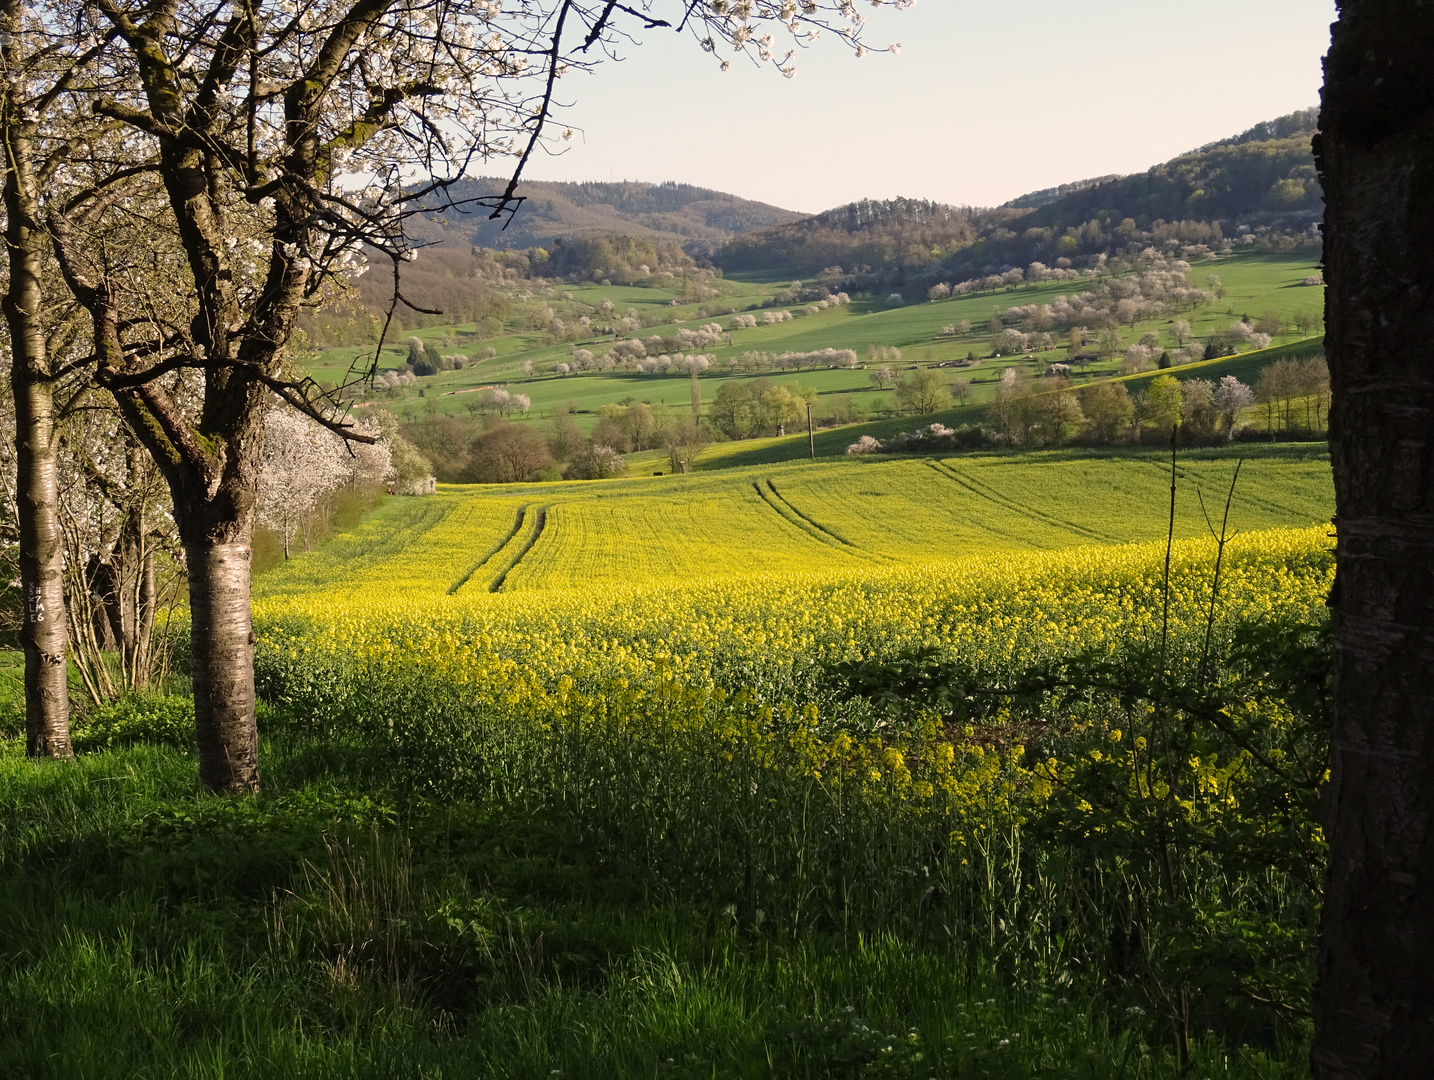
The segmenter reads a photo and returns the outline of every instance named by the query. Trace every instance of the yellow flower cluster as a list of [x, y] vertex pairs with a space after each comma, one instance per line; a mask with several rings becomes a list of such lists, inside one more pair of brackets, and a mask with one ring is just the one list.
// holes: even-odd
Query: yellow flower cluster
[[[1024, 571], [1068, 559], [1068, 549], [1166, 536], [1169, 464], [1145, 455], [1078, 460], [1022, 455], [923, 461], [907, 459], [776, 467], [640, 480], [448, 489], [424, 499], [394, 500], [363, 526], [257, 580], [256, 595], [267, 597], [310, 595], [386, 605], [389, 598], [561, 590], [628, 592], [638, 585], [683, 589], [703, 580], [738, 577], [790, 578], [799, 590], [815, 575], [845, 579], [868, 570], [1028, 553], [1016, 562]], [[1288, 454], [1250, 459], [1241, 474], [1236, 525], [1246, 530], [1326, 521], [1333, 508], [1328, 461], [1319, 455]], [[1193, 538], [1207, 535], [1196, 489], [1209, 503], [1222, 497], [1234, 466], [1226, 457], [1191, 457], [1181, 461], [1175, 536]]]
[[[1025, 768], [1018, 752], [985, 752], [932, 726], [899, 745], [826, 733], [818, 718], [733, 688], [760, 681], [761, 674], [798, 662], [825, 666], [924, 650], [996, 671], [1025, 669], [1045, 656], [1113, 652], [1161, 636], [1164, 544], [1078, 548], [1051, 555], [1016, 553], [901, 567], [865, 566], [821, 573], [763, 574], [636, 586], [620, 594], [574, 589], [492, 594], [461, 589], [451, 596], [399, 587], [385, 593], [275, 596], [255, 604], [261, 668], [327, 668], [382, 694], [382, 686], [426, 686], [460, 708], [542, 724], [553, 730], [642, 730], [642, 739], [716, 740], [727, 759], [794, 768], [818, 777], [835, 769], [907, 800], [969, 799], [997, 790], [997, 776], [1020, 772], [1037, 793], [1061, 778], [1059, 766]], [[1248, 620], [1318, 611], [1330, 584], [1326, 528], [1244, 533], [1226, 550], [1220, 592], [1219, 617]], [[1196, 641], [1202, 635], [1210, 597], [1213, 543], [1180, 540], [1172, 557], [1170, 635], [1173, 641]], [[1201, 769], [1202, 783], [1212, 796], [1228, 788], [1230, 762]], [[1140, 754], [1138, 739], [1121, 747], [1113, 730], [1110, 753]]]

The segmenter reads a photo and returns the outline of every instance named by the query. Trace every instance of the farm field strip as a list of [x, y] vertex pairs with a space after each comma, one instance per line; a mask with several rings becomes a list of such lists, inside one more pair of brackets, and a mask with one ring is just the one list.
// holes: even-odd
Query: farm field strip
[[[1169, 455], [1157, 452], [1099, 460], [1092, 458], [1068, 460], [1062, 473], [1047, 475], [1015, 464], [1018, 459], [989, 455], [943, 460], [1020, 507], [1030, 507], [1096, 533], [1107, 542], [1120, 542], [1135, 536], [1152, 536], [1164, 530], [1169, 507]], [[1268, 462], [1255, 456], [1247, 458], [1235, 496], [1237, 528], [1260, 529], [1325, 520], [1333, 511], [1327, 458], [1312, 459], [1293, 448], [1279, 467], [1270, 471]], [[1176, 535], [1204, 535], [1207, 528], [1200, 506], [1200, 497], [1213, 515], [1216, 504], [1223, 506], [1239, 452], [1211, 458], [1182, 452], [1177, 463]]]
[[987, 500], [1006, 511], [1018, 517], [1030, 518], [1057, 531], [1071, 534], [1082, 542], [1110, 543], [1119, 542], [1119, 538], [1108, 534], [1104, 534], [1037, 508], [1039, 503], [1025, 504], [1011, 498], [962, 468], [951, 465], [949, 461], [931, 461], [930, 465], [933, 470], [958, 484], [979, 498]]
[[938, 479], [919, 461], [901, 460], [868, 462], [859, 468], [788, 471], [781, 480], [786, 497], [800, 503], [805, 514], [866, 550], [899, 560], [930, 556], [934, 538], [940, 555], [949, 556], [972, 550], [1023, 548], [1033, 546], [1028, 535], [1013, 535], [1007, 524], [995, 522], [987, 510], [943, 479]]
[[773, 497], [790, 510], [794, 515], [811, 528], [836, 541], [857, 553], [870, 557], [869, 553], [843, 536], [837, 529], [822, 524], [796, 506], [789, 497], [778, 490], [774, 481], [768, 478], [766, 484]]
[[469, 592], [485, 590], [492, 593], [500, 592], [509, 575], [522, 561], [534, 547], [544, 532], [551, 503], [526, 507], [521, 521], [517, 522], [508, 539], [490, 560], [493, 571], [475, 580], [471, 578], [467, 584]]
[[688, 579], [738, 575], [757, 569], [789, 571], [850, 564], [851, 558], [780, 515], [743, 485], [728, 484], [716, 489], [655, 499], [608, 497], [564, 500], [554, 509], [545, 539], [510, 578], [505, 591], [551, 588], [578, 588], [596, 582], [630, 585], [644, 580], [674, 577]]
[[855, 553], [849, 550], [852, 546], [823, 529], [795, 510], [786, 499], [779, 494], [772, 481], [752, 480], [752, 487], [758, 497], [785, 522], [818, 542], [849, 555]]
[[[1069, 548], [1055, 561], [1038, 551], [991, 552], [909, 566], [844, 565], [805, 572], [765, 572], [743, 577], [643, 580], [622, 591], [579, 587], [506, 593], [466, 592], [437, 605], [429, 598], [398, 591], [336, 603], [332, 595], [272, 597], [255, 606], [267, 663], [305, 663], [305, 656], [338, 655], [382, 678], [416, 679], [496, 706], [553, 709], [573, 685], [616, 679], [678, 678], [693, 686], [711, 686], [718, 670], [783, 668], [801, 657], [824, 664], [927, 648], [999, 671], [1079, 646], [1096, 650], [1160, 633], [1164, 541]], [[1332, 570], [1326, 526], [1241, 533], [1225, 551], [1220, 619], [1257, 620], [1287, 609], [1321, 608]], [[1206, 616], [1215, 545], [1208, 537], [1174, 542], [1171, 587], [1171, 634], [1198, 633]]]
[[[925, 564], [983, 553], [1059, 549], [1150, 540], [1165, 535], [1170, 465], [1158, 453], [1103, 455], [979, 455], [941, 459], [848, 460], [667, 477], [507, 488], [444, 488], [437, 496], [401, 501], [318, 552], [299, 557], [257, 580], [257, 597], [347, 590], [464, 597], [501, 589], [504, 594], [547, 589], [610, 587], [626, 590], [648, 580], [732, 578], [762, 573], [826, 573], [862, 565]], [[1253, 447], [1236, 492], [1231, 527], [1242, 530], [1299, 527], [1328, 521], [1334, 506], [1327, 458], [1306, 448]], [[1236, 462], [1231, 452], [1187, 452], [1178, 463], [1177, 537], [1200, 537], [1208, 533], [1196, 491], [1213, 514], [1221, 506]]]
[[478, 572], [506, 548], [523, 527], [530, 505], [526, 504], [518, 508], [511, 529], [464, 573], [461, 577], [448, 587], [447, 594], [452, 595], [462, 589], [473, 577]]

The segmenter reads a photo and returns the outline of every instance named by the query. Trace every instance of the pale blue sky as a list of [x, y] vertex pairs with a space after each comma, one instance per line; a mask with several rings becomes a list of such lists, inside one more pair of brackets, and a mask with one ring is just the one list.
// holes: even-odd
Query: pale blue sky
[[527, 173], [533, 179], [676, 179], [811, 213], [860, 198], [923, 197], [954, 204], [995, 205], [1028, 191], [1100, 174], [1134, 172], [1269, 118], [1318, 103], [1321, 59], [1335, 14], [1333, 0], [922, 0], [905, 13], [863, 4], [873, 48], [900, 41], [900, 55], [873, 52], [859, 61], [829, 35], [798, 57], [799, 74], [793, 81], [735, 59], [730, 73], [721, 74], [714, 59], [667, 31], [645, 31], [623, 61], [563, 81], [563, 91], [576, 100], [565, 121], [581, 129], [566, 155], [536, 158]]

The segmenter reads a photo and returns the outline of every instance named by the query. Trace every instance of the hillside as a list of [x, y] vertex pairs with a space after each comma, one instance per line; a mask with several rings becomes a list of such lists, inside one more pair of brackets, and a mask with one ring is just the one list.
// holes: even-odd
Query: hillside
[[717, 261], [726, 271], [761, 270], [811, 274], [836, 265], [845, 268], [848, 288], [883, 287], [911, 280], [939, 280], [988, 274], [1039, 262], [1049, 265], [1133, 254], [1149, 246], [1179, 249], [1190, 257], [1256, 243], [1281, 251], [1312, 243], [1312, 227], [1322, 212], [1323, 200], [1309, 147], [1317, 113], [1309, 109], [1281, 117], [1130, 176], [1109, 176], [1030, 193], [992, 210], [972, 210], [913, 200], [853, 204], [797, 221], [741, 234], [724, 244]]
[[[421, 243], [460, 247], [479, 246], [509, 251], [552, 246], [553, 240], [612, 235], [622, 235], [687, 244], [706, 245], [712, 249], [738, 233], [785, 224], [800, 218], [798, 213], [688, 184], [627, 181], [569, 183], [524, 181], [519, 191], [526, 201], [510, 222], [489, 220], [487, 210], [423, 217], [409, 224], [410, 237]], [[507, 182], [505, 178], [485, 177], [452, 187], [451, 194], [456, 202], [502, 193]]]
[[[592, 483], [455, 487], [429, 499], [396, 500], [359, 529], [262, 577], [255, 590], [262, 597], [389, 589], [463, 599], [490, 593], [655, 581], [888, 567], [999, 552], [1050, 550], [1161, 539], [1167, 527], [1169, 473], [1163, 450], [1136, 450], [974, 455], [936, 460], [847, 458], [843, 460]], [[1207, 529], [1194, 489], [1203, 489], [1206, 500], [1227, 487], [1236, 458], [1245, 458], [1232, 521], [1239, 530], [1306, 526], [1326, 521], [1334, 506], [1327, 451], [1311, 443], [1194, 450], [1182, 457], [1175, 536], [1201, 538]]]

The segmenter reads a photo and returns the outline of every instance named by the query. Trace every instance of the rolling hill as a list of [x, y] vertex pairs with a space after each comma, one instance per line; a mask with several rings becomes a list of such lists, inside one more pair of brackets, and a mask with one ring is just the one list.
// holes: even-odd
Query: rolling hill
[[[802, 217], [794, 212], [709, 189], [671, 182], [651, 183], [633, 181], [568, 183], [525, 181], [519, 190], [526, 201], [510, 222], [489, 220], [487, 210], [422, 217], [409, 224], [409, 233], [416, 242], [461, 247], [477, 246], [509, 251], [549, 246], [556, 240], [622, 234], [714, 249], [741, 232], [786, 224]], [[456, 202], [499, 194], [506, 187], [507, 179], [488, 177], [453, 186], [451, 193]]]
[[855, 203], [800, 220], [746, 232], [726, 242], [716, 260], [727, 272], [764, 270], [811, 274], [838, 265], [846, 269], [849, 287], [882, 287], [910, 280], [954, 280], [1042, 262], [1133, 254], [1148, 246], [1188, 248], [1204, 252], [1257, 241], [1281, 251], [1313, 243], [1312, 227], [1322, 213], [1323, 199], [1309, 146], [1317, 113], [1309, 109], [1281, 117], [1130, 176], [1108, 176], [1029, 193], [991, 210], [976, 210], [907, 199]]

